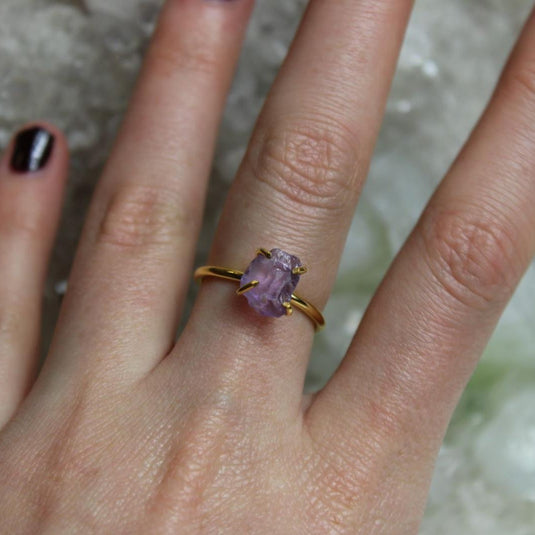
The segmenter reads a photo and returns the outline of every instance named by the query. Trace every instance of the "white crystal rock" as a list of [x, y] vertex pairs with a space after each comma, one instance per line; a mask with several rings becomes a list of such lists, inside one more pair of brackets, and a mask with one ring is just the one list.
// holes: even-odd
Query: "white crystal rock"
[[496, 417], [491, 420], [482, 431], [475, 443], [475, 455], [487, 479], [497, 487], [505, 489], [521, 498], [535, 502], [535, 390], [527, 390], [509, 398], [499, 411]]

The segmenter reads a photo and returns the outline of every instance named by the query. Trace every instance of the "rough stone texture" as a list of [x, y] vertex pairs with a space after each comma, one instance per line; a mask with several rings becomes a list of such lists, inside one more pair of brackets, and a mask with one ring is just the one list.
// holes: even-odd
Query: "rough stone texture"
[[[373, 291], [437, 183], [462, 144], [484, 106], [514, 38], [532, 3], [528, 0], [418, 0], [411, 22], [367, 185], [364, 190], [343, 257], [338, 283], [326, 311], [328, 328], [318, 336], [308, 376], [309, 388], [318, 388], [337, 365]], [[39, 118], [51, 119], [66, 131], [73, 154], [70, 182], [61, 232], [55, 248], [46, 291], [45, 346], [48, 342], [88, 201], [126, 104], [161, 0], [0, 0], [0, 147], [5, 146], [13, 130], [24, 120]], [[420, 532], [424, 535], [532, 535], [534, 512], [533, 494], [535, 487], [530, 463], [535, 425], [526, 406], [533, 401], [521, 392], [532, 390], [535, 383], [535, 306], [535, 270], [531, 267], [510, 304], [460, 404], [438, 460], [427, 512]], [[205, 223], [198, 251], [199, 264], [204, 259], [225, 192], [239, 163], [257, 113], [285, 52], [305, 3], [301, 0], [258, 0], [221, 129]]]
[[254, 281], [258, 282], [258, 285], [244, 294], [250, 306], [261, 315], [271, 317], [280, 317], [286, 315], [286, 309], [283, 303], [289, 303], [300, 278], [299, 274], [293, 274], [292, 270], [302, 266], [300, 260], [295, 256], [275, 248], [270, 251], [270, 258], [259, 253], [245, 271], [241, 280], [242, 287]]

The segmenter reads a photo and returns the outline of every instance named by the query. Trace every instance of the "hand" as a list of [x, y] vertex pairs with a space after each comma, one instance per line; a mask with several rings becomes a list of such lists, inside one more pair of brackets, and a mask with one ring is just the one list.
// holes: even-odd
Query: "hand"
[[[302, 388], [314, 331], [308, 318], [298, 310], [291, 318], [273, 319], [257, 316], [231, 282], [205, 279], [189, 323], [176, 343], [175, 334], [192, 271], [194, 253], [218, 123], [253, 0], [168, 0], [117, 143], [95, 194], [85, 226], [51, 349], [35, 383], [40, 297], [49, 251], [57, 224], [68, 158], [65, 140], [50, 124], [18, 136], [8, 149], [0, 165], [0, 501], [0, 531], [11, 535], [35, 533], [328, 534], [415, 534], [422, 516], [434, 460], [454, 407], [502, 311], [535, 251], [535, 18], [529, 20], [487, 111], [432, 199], [374, 297], [340, 368], [320, 393], [303, 397]], [[321, 309], [328, 299], [349, 225], [368, 168], [411, 4], [410, 0], [311, 0], [300, 30], [263, 109], [221, 219], [209, 263], [243, 270], [259, 247], [279, 247], [300, 257], [309, 267], [297, 290]]]

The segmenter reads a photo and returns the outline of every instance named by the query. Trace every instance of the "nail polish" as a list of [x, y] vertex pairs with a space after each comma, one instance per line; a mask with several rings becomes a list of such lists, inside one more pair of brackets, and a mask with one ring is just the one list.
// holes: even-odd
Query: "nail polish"
[[54, 136], [46, 130], [40, 127], [32, 127], [21, 132], [16, 136], [11, 163], [12, 170], [18, 173], [23, 173], [39, 171], [45, 167], [51, 155], [54, 144]]

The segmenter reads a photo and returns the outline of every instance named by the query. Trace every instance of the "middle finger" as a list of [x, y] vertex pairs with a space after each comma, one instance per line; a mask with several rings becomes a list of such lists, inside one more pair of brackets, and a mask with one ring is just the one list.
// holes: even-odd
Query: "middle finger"
[[[168, 0], [165, 4], [130, 107], [112, 154], [95, 194], [72, 272], [53, 347], [61, 347], [57, 368], [95, 366], [113, 367], [126, 377], [142, 375], [152, 368], [172, 347], [189, 279], [196, 239], [202, 216], [203, 201], [218, 124], [253, 1], [211, 2]], [[92, 355], [98, 344], [106, 357], [101, 363], [87, 356], [89, 347]], [[53, 349], [49, 362], [55, 363], [56, 353]]]
[[[335, 2], [312, 0], [289, 53], [262, 111], [223, 213], [209, 263], [242, 270], [247, 266], [258, 248], [280, 248], [298, 257], [310, 268], [299, 284], [298, 293], [322, 309], [329, 295], [354, 209], [368, 168], [412, 2], [384, 0], [346, 0]], [[218, 346], [218, 366], [229, 367], [238, 383], [249, 384], [260, 378], [265, 388], [280, 398], [291, 395], [294, 401], [300, 400], [313, 331], [307, 317], [296, 311], [292, 318], [273, 320], [259, 316], [247, 306], [246, 300], [232, 295], [237, 286], [221, 281], [204, 282], [187, 334], [203, 329], [206, 348]], [[239, 360], [239, 354], [251, 355], [247, 361]], [[206, 359], [196, 365], [214, 365]]]

